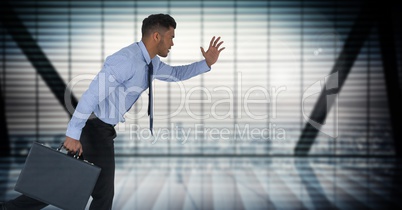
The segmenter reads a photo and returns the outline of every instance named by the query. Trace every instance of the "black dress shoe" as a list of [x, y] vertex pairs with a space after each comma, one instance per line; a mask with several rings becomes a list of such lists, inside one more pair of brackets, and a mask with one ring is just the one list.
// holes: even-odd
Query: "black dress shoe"
[[7, 210], [4, 203], [2, 202], [0, 202], [0, 210]]
[[0, 210], [7, 210], [6, 207], [7, 206], [3, 203], [0, 203]]

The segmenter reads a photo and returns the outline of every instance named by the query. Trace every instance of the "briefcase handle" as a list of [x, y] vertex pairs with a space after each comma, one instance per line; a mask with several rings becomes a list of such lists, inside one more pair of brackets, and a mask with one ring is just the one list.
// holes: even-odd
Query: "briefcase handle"
[[[79, 153], [79, 151], [77, 151], [76, 154], [73, 155], [73, 158], [79, 159], [80, 158]], [[57, 149], [57, 151], [61, 151], [64, 146], [64, 142], [62, 143], [61, 144]]]

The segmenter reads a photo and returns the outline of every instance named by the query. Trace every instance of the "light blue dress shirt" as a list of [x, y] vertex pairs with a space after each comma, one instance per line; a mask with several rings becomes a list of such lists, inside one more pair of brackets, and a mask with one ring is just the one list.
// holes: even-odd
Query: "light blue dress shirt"
[[148, 52], [143, 42], [141, 41], [123, 48], [112, 55], [107, 57], [101, 70], [91, 83], [88, 89], [82, 96], [68, 125], [66, 135], [71, 138], [79, 140], [84, 126], [92, 112], [101, 120], [106, 123], [113, 125], [125, 121], [124, 115], [138, 99], [142, 92], [148, 88], [147, 74], [148, 68], [148, 64], [152, 61], [154, 72], [154, 78], [165, 81], [172, 82], [185, 80], [195, 76], [209, 71], [210, 69], [205, 60], [182, 66], [171, 66], [163, 63], [157, 55], [151, 60]]

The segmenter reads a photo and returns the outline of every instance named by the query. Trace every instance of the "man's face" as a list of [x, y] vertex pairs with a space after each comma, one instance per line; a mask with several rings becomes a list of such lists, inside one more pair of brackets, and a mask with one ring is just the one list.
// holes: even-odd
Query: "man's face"
[[173, 41], [174, 35], [175, 37], [174, 30], [176, 30], [172, 27], [171, 27], [163, 34], [161, 34], [161, 40], [158, 45], [158, 52], [157, 54], [162, 57], [167, 57], [168, 54], [172, 46], [174, 45]]

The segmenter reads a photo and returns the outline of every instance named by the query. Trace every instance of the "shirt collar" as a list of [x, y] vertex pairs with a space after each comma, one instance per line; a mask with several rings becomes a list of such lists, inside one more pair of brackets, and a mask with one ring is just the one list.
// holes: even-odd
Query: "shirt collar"
[[140, 40], [139, 44], [138, 44], [141, 50], [143, 56], [147, 64], [149, 64], [151, 61], [151, 59], [147, 50], [143, 42], [141, 41]]

